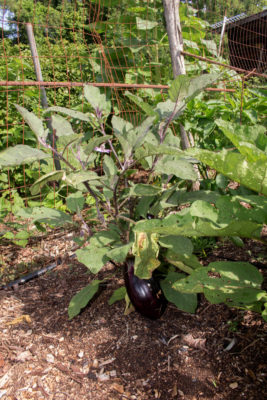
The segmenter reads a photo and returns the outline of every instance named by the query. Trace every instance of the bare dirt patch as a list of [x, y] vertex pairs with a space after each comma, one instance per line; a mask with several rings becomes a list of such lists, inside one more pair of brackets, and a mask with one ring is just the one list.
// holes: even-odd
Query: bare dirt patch
[[[253, 313], [230, 309], [223, 305], [210, 305], [202, 297], [196, 315], [182, 313], [170, 304], [160, 320], [151, 321], [135, 313], [125, 316], [123, 301], [108, 307], [107, 302], [114, 289], [123, 284], [121, 271], [109, 264], [106, 268], [115, 273], [115, 277], [95, 300], [77, 317], [69, 322], [67, 312], [68, 304], [72, 296], [94, 278], [86, 268], [75, 260], [66, 258], [64, 263], [51, 272], [19, 287], [15, 290], [0, 290], [0, 399], [9, 400], [36, 399], [119, 400], [184, 399], [188, 400], [205, 399], [244, 399], [248, 400], [263, 399], [265, 395], [267, 366], [266, 361], [265, 330], [266, 326], [260, 316]], [[227, 243], [214, 250], [206, 262], [228, 258], [254, 262], [263, 271], [266, 264], [263, 245], [249, 241], [244, 249], [238, 249]], [[64, 239], [60, 238], [60, 243], [64, 244]], [[103, 270], [98, 277], [103, 276]]]

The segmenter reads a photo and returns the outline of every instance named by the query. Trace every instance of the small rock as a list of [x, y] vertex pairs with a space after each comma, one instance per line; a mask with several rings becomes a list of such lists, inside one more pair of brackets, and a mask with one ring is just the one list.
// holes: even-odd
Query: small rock
[[108, 375], [104, 373], [97, 375], [98, 379], [98, 380], [103, 382], [104, 381], [108, 381], [110, 379], [109, 375]]
[[32, 359], [32, 355], [30, 351], [28, 350], [21, 352], [16, 358], [17, 361], [21, 361], [23, 362], [28, 361]]
[[46, 359], [46, 361], [50, 363], [54, 363], [55, 359], [54, 361], [54, 357], [53, 354], [47, 354]]
[[100, 363], [99, 366], [100, 367], [107, 365], [111, 363], [115, 360], [115, 358], [111, 358], [111, 359], [106, 360]]
[[175, 383], [172, 390], [172, 397], [178, 396], [177, 395], [178, 393], [177, 388], [177, 384]]
[[115, 390], [121, 394], [125, 393], [124, 392], [124, 388], [123, 385], [117, 384], [119, 383], [115, 383], [111, 386], [113, 387], [111, 388]]
[[0, 390], [0, 400], [7, 392], [7, 390]]
[[231, 389], [236, 389], [238, 387], [238, 383], [236, 382], [231, 383], [229, 386]]
[[109, 372], [110, 377], [116, 377], [117, 375], [116, 370], [113, 370]]
[[98, 368], [99, 364], [98, 360], [96, 359], [94, 359], [93, 362], [92, 366], [95, 368]]
[[78, 355], [79, 358], [83, 358], [84, 354], [85, 353], [81, 350]]

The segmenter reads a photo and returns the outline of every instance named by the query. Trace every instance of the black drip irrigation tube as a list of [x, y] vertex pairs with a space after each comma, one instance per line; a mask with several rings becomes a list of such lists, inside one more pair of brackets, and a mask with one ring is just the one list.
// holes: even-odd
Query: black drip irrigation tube
[[[5, 285], [0, 286], [0, 290], [4, 290], [7, 289], [12, 288], [17, 285], [23, 284], [46, 273], [47, 272], [52, 270], [59, 265], [62, 264], [62, 259], [60, 256], [56, 261], [49, 265], [38, 270], [32, 272], [16, 280], [12, 281]], [[72, 255], [68, 257], [72, 258], [76, 257], [76, 254], [72, 254]]]

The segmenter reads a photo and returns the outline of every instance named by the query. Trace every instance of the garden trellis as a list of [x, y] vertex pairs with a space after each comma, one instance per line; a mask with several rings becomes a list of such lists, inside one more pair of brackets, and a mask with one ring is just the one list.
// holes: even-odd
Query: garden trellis
[[[20, 0], [16, 2], [9, 0], [1, 0], [1, 16], [2, 34], [0, 64], [0, 91], [1, 111], [0, 128], [1, 132], [0, 145], [1, 150], [18, 143], [30, 142], [29, 131], [15, 111], [13, 103], [18, 103], [36, 112], [41, 111], [42, 88], [45, 88], [49, 105], [72, 107], [77, 105], [85, 84], [101, 87], [109, 96], [112, 102], [112, 111], [136, 125], [140, 120], [140, 109], [124, 95], [126, 91], [144, 94], [149, 99], [155, 98], [164, 94], [172, 77], [172, 73], [168, 39], [164, 22], [162, 1], [157, 0], [137, 1], [111, 0], [54, 1]], [[219, 87], [209, 87], [211, 100], [216, 91], [234, 92], [236, 82], [240, 81], [240, 77], [255, 76], [266, 79], [266, 15], [266, 11], [257, 14], [257, 5], [254, 6], [254, 14], [259, 15], [256, 19], [245, 14], [238, 18], [232, 18], [230, 9], [220, 9], [221, 14], [204, 7], [199, 9], [188, 7], [181, 1], [180, 8], [185, 61], [187, 74], [206, 72], [210, 65], [215, 65], [225, 70], [241, 72], [222, 80]], [[33, 60], [26, 32], [27, 23], [33, 27], [42, 75], [42, 82], [35, 75]], [[19, 182], [11, 179], [13, 172], [9, 172], [8, 181], [0, 184], [1, 192], [13, 189], [21, 189], [29, 184], [24, 167], [24, 179]], [[243, 31], [233, 38], [226, 34], [236, 24]], [[260, 59], [244, 63], [244, 57], [251, 58], [252, 54]], [[254, 43], [251, 39], [254, 30], [261, 40]], [[241, 23], [248, 19], [258, 22], [248, 25]], [[225, 15], [227, 17], [222, 35], [223, 22], [219, 24]], [[209, 16], [210, 24], [204, 22], [205, 16]], [[244, 51], [240, 50], [242, 46], [247, 46]]]

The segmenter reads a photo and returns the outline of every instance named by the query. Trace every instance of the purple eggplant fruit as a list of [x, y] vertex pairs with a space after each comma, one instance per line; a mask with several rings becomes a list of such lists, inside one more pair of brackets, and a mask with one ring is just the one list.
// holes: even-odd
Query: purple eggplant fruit
[[142, 315], [151, 319], [158, 319], [162, 315], [165, 310], [167, 303], [167, 301], [162, 292], [158, 280], [153, 276], [149, 279], [141, 279], [134, 275], [134, 258], [130, 258], [126, 260], [124, 268], [124, 278], [125, 284], [127, 291], [129, 297], [136, 310]]

